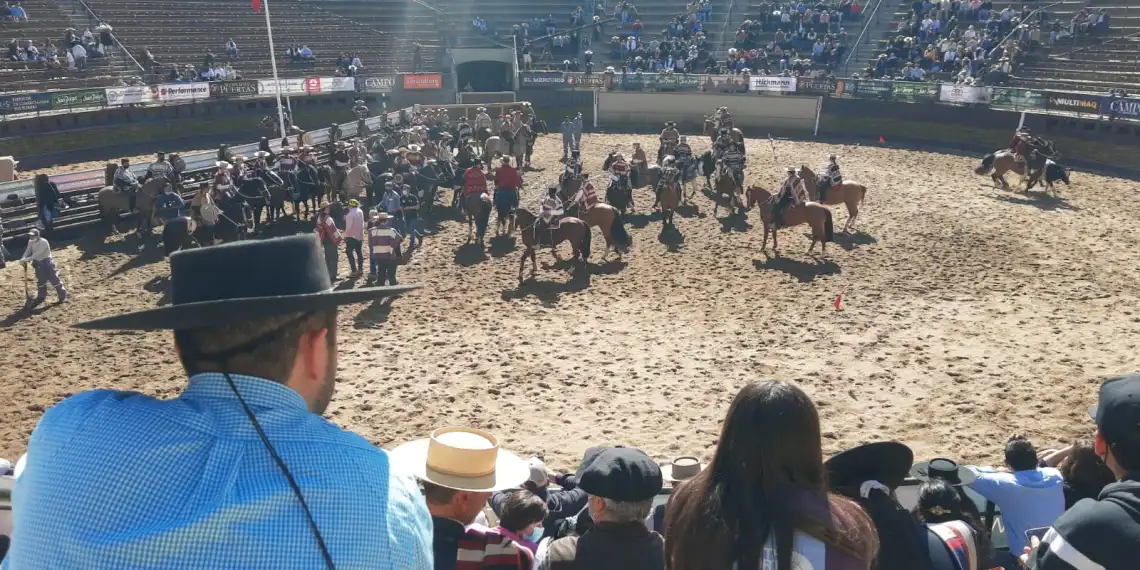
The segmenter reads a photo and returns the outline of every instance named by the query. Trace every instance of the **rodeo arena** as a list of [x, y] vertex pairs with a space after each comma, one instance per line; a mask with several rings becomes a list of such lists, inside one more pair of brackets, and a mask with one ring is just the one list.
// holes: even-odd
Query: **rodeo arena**
[[0, 77], [0, 569], [799, 570], [1137, 570], [1140, 561], [1140, 97], [1140, 1], [786, 0], [479, 0], [7, 0], [0, 9], [0, 33], [9, 41]]

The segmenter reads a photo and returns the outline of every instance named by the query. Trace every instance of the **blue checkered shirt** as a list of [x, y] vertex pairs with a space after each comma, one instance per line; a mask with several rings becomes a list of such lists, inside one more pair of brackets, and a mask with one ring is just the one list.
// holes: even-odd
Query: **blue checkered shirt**
[[[3, 570], [46, 569], [122, 569], [325, 568], [325, 563], [299, 503], [221, 374], [193, 375], [185, 391], [175, 400], [161, 400], [135, 393], [98, 390], [74, 395], [47, 411], [29, 440], [27, 465], [13, 492], [14, 533]], [[432, 569], [432, 524], [423, 498], [413, 480], [391, 474], [387, 454], [354, 433], [344, 431], [308, 410], [302, 397], [284, 385], [259, 378], [236, 375], [231, 376], [300, 486], [337, 569]]]

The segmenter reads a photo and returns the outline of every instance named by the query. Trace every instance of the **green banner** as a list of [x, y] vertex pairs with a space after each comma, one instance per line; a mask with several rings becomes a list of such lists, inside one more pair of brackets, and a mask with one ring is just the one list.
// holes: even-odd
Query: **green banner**
[[909, 102], [932, 102], [938, 99], [939, 95], [939, 86], [934, 84], [917, 82], [894, 81], [891, 85], [891, 91], [890, 98], [893, 100]]
[[695, 91], [699, 90], [701, 83], [701, 75], [669, 74], [660, 74], [656, 76], [656, 91]]
[[1047, 92], [1016, 88], [993, 87], [990, 102], [991, 107], [1011, 107], [1017, 109], [1045, 109], [1048, 104], [1048, 97]]
[[99, 107], [107, 105], [106, 91], [103, 89], [82, 89], [80, 90], [72, 90], [54, 93], [51, 94], [52, 108], [56, 109], [86, 107]]

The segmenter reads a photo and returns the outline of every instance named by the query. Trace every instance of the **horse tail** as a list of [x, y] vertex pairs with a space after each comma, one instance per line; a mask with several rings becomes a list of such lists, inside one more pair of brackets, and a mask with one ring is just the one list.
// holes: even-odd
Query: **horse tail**
[[860, 187], [860, 191], [859, 204], [863, 206], [867, 192], [867, 190], [865, 186], [861, 185]]
[[630, 234], [626, 230], [623, 218], [620, 212], [615, 211], [615, 216], [611, 226], [611, 236], [616, 244], [626, 247], [630, 246], [632, 241]]
[[993, 167], [994, 162], [995, 158], [995, 153], [988, 153], [983, 159], [980, 165], [974, 170], [976, 174], [981, 175], [987, 174]]
[[830, 209], [823, 208], [825, 214], [824, 219], [824, 230], [823, 243], [832, 242], [834, 241], [834, 236], [833, 217]]
[[591, 252], [592, 234], [591, 228], [587, 225], [583, 223], [585, 233], [581, 247], [582, 258], [583, 262], [587, 261]]

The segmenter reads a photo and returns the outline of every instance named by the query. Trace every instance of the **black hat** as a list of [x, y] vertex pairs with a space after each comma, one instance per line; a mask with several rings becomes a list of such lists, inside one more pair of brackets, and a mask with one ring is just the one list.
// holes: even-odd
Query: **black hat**
[[1099, 390], [1098, 405], [1088, 407], [1089, 414], [1096, 423], [1099, 432], [1106, 442], [1112, 444], [1131, 433], [1140, 431], [1140, 373], [1135, 373], [1130, 375], [1112, 378], [1105, 381]]
[[831, 488], [858, 488], [864, 481], [875, 480], [892, 489], [897, 488], [904, 481], [913, 462], [913, 452], [907, 445], [896, 442], [874, 442], [843, 451], [829, 458], [825, 463], [828, 475], [828, 483]]
[[944, 458], [936, 458], [929, 461], [915, 464], [909, 473], [914, 477], [922, 481], [941, 480], [946, 482], [953, 486], [969, 485], [977, 480], [977, 476], [965, 466], [958, 465], [955, 461]]
[[86, 329], [177, 330], [213, 326], [278, 315], [329, 310], [341, 305], [383, 298], [417, 288], [413, 286], [369, 287], [333, 292], [323, 251], [315, 233], [260, 241], [246, 241], [178, 252], [170, 256], [172, 299], [171, 305], [83, 322], [74, 326]]
[[588, 451], [581, 467], [576, 474], [578, 486], [588, 494], [621, 502], [635, 502], [649, 500], [660, 492], [663, 486], [661, 468], [642, 451], [634, 448], [611, 448], [598, 451]]

